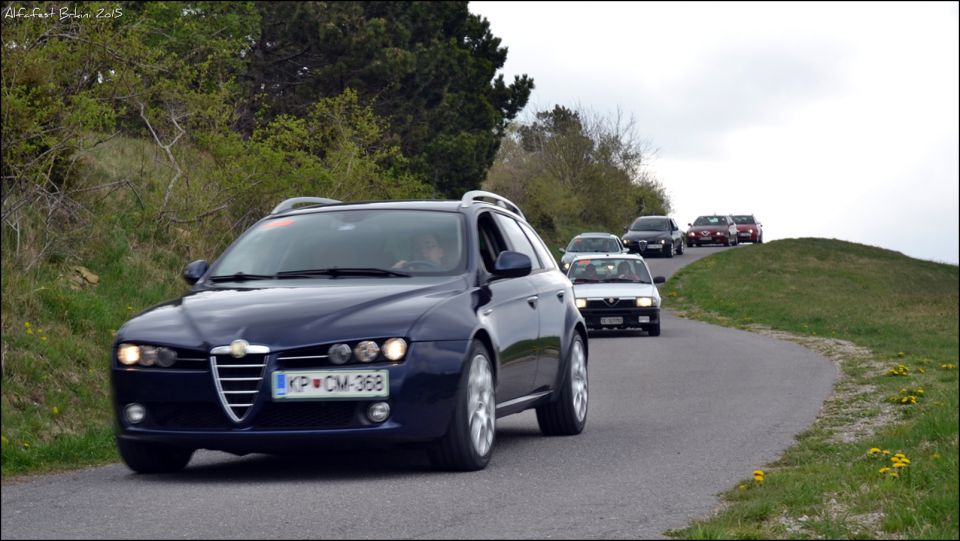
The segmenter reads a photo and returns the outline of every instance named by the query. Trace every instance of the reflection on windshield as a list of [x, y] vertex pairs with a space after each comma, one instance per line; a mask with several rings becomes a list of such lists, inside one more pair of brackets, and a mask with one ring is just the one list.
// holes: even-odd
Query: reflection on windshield
[[696, 219], [693, 225], [700, 226], [709, 226], [720, 225], [725, 223], [721, 217], [715, 216], [701, 216]]
[[634, 231], [670, 231], [670, 228], [668, 220], [660, 219], [641, 219], [636, 220], [631, 226], [630, 229]]
[[398, 278], [413, 275], [449, 275], [461, 272], [465, 265], [465, 235], [462, 215], [453, 212], [379, 209], [375, 210], [339, 210], [288, 216], [265, 221], [256, 225], [235, 242], [212, 268], [210, 275], [224, 277], [238, 276], [272, 278], [286, 275], [323, 277], [331, 279], [347, 275], [368, 277], [373, 279]]
[[750, 224], [754, 224], [755, 220], [753, 216], [733, 216], [734, 222], [737, 224], [743, 224], [745, 225]]
[[639, 283], [648, 284], [652, 283], [647, 267], [638, 259], [606, 259], [598, 260], [582, 259], [574, 261], [568, 272], [568, 276], [575, 284], [582, 283]]

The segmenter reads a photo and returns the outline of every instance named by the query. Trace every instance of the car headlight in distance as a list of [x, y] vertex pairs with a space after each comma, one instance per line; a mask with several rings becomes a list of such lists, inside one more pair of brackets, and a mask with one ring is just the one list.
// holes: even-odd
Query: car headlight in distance
[[117, 354], [119, 362], [122, 364], [130, 366], [137, 364], [140, 360], [140, 346], [133, 344], [121, 344], [118, 348]]
[[651, 297], [637, 297], [636, 300], [636, 306], [641, 307], [651, 307], [655, 305], [655, 299]]
[[581, 308], [586, 308], [587, 304], [587, 300], [584, 298], [576, 298], [576, 305], [578, 309]]
[[563, 263], [562, 264], [562, 269], [565, 271], [569, 269], [571, 263], [565, 262]]
[[379, 346], [375, 342], [367, 340], [359, 342], [353, 351], [354, 355], [360, 362], [367, 363], [375, 360], [380, 350]]
[[407, 344], [403, 338], [392, 338], [387, 340], [383, 343], [382, 350], [384, 357], [391, 361], [398, 361], [403, 358], [407, 349]]

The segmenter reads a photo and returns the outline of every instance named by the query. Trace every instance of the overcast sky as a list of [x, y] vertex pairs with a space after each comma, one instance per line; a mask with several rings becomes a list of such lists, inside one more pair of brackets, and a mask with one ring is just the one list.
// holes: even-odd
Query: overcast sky
[[470, 11], [489, 19], [492, 33], [510, 50], [502, 72], [510, 82], [517, 73], [533, 77], [535, 88], [521, 118], [559, 104], [612, 118], [618, 109], [636, 121], [636, 133], [657, 151], [650, 165], [670, 194], [676, 220], [684, 227], [702, 213], [754, 214], [764, 225], [765, 240], [800, 237], [835, 238], [892, 249], [913, 257], [957, 264], [960, 229], [957, 188], [960, 183], [959, 3], [955, 2], [797, 2], [470, 2]]

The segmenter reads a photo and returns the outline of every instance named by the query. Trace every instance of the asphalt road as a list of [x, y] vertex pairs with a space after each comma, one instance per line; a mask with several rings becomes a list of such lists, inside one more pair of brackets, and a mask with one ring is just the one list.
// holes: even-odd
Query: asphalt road
[[[586, 431], [575, 437], [541, 437], [532, 411], [499, 420], [495, 455], [486, 470], [472, 473], [437, 473], [419, 453], [407, 449], [346, 453], [296, 459], [254, 455], [243, 457], [208, 451], [198, 452], [185, 471], [168, 476], [134, 475], [121, 464], [4, 482], [2, 493], [2, 538], [648, 538], [662, 538], [664, 530], [686, 526], [691, 519], [707, 515], [720, 503], [716, 494], [751, 476], [752, 471], [777, 458], [814, 419], [838, 372], [831, 362], [799, 346], [757, 335], [676, 318], [666, 311], [660, 337], [600, 333], [589, 338], [590, 406]], [[694, 248], [672, 259], [648, 259], [654, 274], [668, 276], [681, 266], [723, 248]]]

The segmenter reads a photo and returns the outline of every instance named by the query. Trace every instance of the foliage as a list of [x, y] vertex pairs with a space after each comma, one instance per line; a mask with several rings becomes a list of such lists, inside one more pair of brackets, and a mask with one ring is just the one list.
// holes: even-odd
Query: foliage
[[643, 144], [636, 139], [632, 123], [623, 121], [619, 115], [612, 119], [604, 119], [557, 105], [553, 110], [536, 112], [532, 121], [519, 124], [509, 131], [484, 184], [485, 188], [502, 194], [521, 206], [530, 222], [555, 244], [567, 241], [561, 235], [562, 224], [595, 224], [601, 229], [617, 234], [621, 233], [634, 217], [641, 214], [667, 214], [670, 209], [669, 200], [662, 186], [645, 168], [648, 155]]
[[279, 116], [306, 117], [317, 98], [337, 96], [349, 89], [356, 91], [361, 103], [371, 104], [375, 113], [389, 120], [389, 131], [407, 159], [406, 167], [445, 196], [456, 198], [479, 185], [494, 158], [501, 137], [508, 121], [514, 118], [526, 103], [534, 83], [526, 76], [519, 76], [509, 85], [496, 72], [505, 64], [507, 51], [492, 34], [487, 20], [468, 12], [467, 2], [306, 2], [288, 3], [258, 2], [263, 30], [251, 48], [252, 63], [245, 80], [247, 96], [238, 124], [244, 133], [250, 133]]

